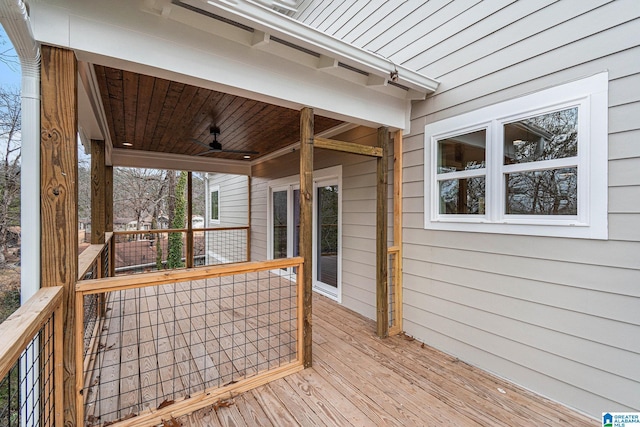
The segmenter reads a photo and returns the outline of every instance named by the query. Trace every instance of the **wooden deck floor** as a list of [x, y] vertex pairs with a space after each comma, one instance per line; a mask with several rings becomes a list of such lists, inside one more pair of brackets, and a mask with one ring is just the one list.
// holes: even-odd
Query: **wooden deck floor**
[[313, 335], [314, 367], [235, 397], [230, 406], [216, 409], [206, 408], [178, 419], [185, 426], [377, 426], [381, 425], [420, 426], [448, 425], [461, 426], [555, 426], [559, 425], [596, 426], [598, 422], [461, 362], [454, 358], [402, 336], [381, 340], [376, 337], [374, 323], [318, 295], [314, 297], [314, 324]]

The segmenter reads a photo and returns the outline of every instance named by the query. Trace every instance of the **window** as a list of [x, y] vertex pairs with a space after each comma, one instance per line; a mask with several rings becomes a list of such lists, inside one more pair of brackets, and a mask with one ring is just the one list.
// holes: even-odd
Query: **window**
[[220, 223], [220, 210], [219, 189], [219, 185], [211, 188], [210, 195], [210, 218], [213, 223]]
[[598, 75], [497, 104], [425, 126], [425, 228], [431, 229], [607, 239], [607, 73]]

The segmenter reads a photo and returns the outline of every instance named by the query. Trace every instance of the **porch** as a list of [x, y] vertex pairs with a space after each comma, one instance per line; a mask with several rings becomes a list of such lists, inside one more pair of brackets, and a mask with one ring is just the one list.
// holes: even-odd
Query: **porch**
[[454, 425], [458, 426], [489, 425], [496, 426], [599, 425], [596, 421], [514, 385], [403, 335], [380, 339], [375, 336], [375, 323], [322, 296], [313, 295], [314, 313], [314, 366], [239, 395], [218, 406], [210, 406], [177, 419], [185, 426], [225, 426], [342, 425], [346, 426], [403, 425]]
[[[313, 295], [314, 366], [303, 371], [295, 368], [296, 342], [295, 285], [291, 278], [278, 276], [273, 270], [261, 275], [245, 275], [245, 282], [226, 280], [227, 287], [198, 282], [186, 282], [127, 290], [108, 298], [100, 335], [95, 340], [96, 350], [85, 357], [85, 425], [105, 425], [116, 420], [125, 425], [160, 408], [166, 410], [187, 400], [193, 404], [199, 386], [225, 388], [265, 371], [288, 370], [289, 375], [247, 391], [240, 390], [220, 395], [215, 402], [187, 415], [173, 417], [172, 411], [158, 418], [166, 425], [202, 426], [303, 425], [505, 425], [598, 425], [595, 421], [422, 344], [402, 334], [385, 339], [376, 337], [376, 323], [318, 294]], [[269, 286], [268, 298], [276, 309], [266, 309], [259, 297], [250, 303], [252, 292], [260, 292], [260, 281]], [[203, 309], [208, 302], [207, 312], [216, 326], [205, 325]], [[238, 282], [243, 291], [236, 292]]]

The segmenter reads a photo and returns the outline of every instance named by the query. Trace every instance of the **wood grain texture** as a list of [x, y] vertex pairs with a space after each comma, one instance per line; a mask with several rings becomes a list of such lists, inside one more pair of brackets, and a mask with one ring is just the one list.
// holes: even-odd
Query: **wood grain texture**
[[41, 64], [41, 263], [41, 287], [62, 286], [66, 289], [64, 293], [65, 321], [64, 348], [64, 391], [65, 425], [74, 425], [76, 412], [75, 397], [75, 337], [74, 333], [75, 319], [75, 294], [73, 290], [76, 280], [78, 260], [78, 225], [77, 202], [78, 198], [77, 179], [78, 172], [77, 149], [77, 63], [73, 51], [43, 45]]
[[[210, 126], [218, 126], [221, 131], [218, 139], [225, 149], [258, 151], [256, 158], [297, 142], [300, 134], [298, 111], [253, 100], [141, 74], [94, 65], [96, 75], [114, 148], [123, 148], [122, 142], [132, 143], [135, 149], [160, 152], [193, 155], [205, 152], [205, 148], [191, 141], [195, 139], [208, 145], [213, 139], [210, 132]], [[320, 132], [339, 125], [341, 121], [318, 116], [315, 119], [315, 131]], [[242, 160], [242, 154], [226, 153], [211, 153], [208, 157]]]
[[403, 318], [403, 297], [402, 286], [403, 276], [402, 274], [403, 264], [402, 240], [403, 214], [403, 135], [402, 129], [395, 132], [393, 142], [393, 160], [394, 158], [393, 170], [393, 245], [398, 248], [395, 256], [394, 281], [395, 322], [393, 330], [389, 333], [397, 334], [403, 330], [402, 322]]
[[387, 229], [388, 222], [387, 205], [387, 198], [388, 190], [387, 186], [388, 176], [388, 156], [389, 134], [388, 128], [382, 127], [378, 129], [378, 145], [383, 151], [383, 156], [377, 159], [377, 187], [376, 210], [376, 289], [377, 331], [378, 336], [382, 338], [387, 337], [389, 332], [389, 328], [388, 319], [389, 315], [388, 306], [388, 278]]
[[520, 426], [564, 424], [578, 426], [598, 426], [598, 422], [469, 365], [408, 337], [396, 336], [382, 341], [375, 336], [375, 323], [319, 295], [314, 295], [314, 366], [233, 398], [234, 404], [228, 408], [219, 408], [214, 417], [211, 407], [193, 413], [187, 417], [180, 418], [184, 426], [226, 426], [231, 418], [236, 426], [279, 426], [283, 425], [360, 426], [387, 425], [399, 426], [438, 425], [475, 426], [479, 425]]
[[314, 137], [314, 148], [326, 149], [330, 150], [376, 157], [381, 157], [383, 151], [381, 147], [375, 147], [330, 139], [318, 137]]
[[312, 263], [313, 243], [313, 189], [314, 119], [313, 110], [309, 108], [303, 108], [300, 113], [300, 139], [301, 143], [300, 150], [300, 233], [299, 252], [304, 261], [302, 271], [303, 279], [303, 339], [304, 343], [303, 352], [303, 364], [305, 368], [312, 366], [312, 297], [313, 267]]
[[105, 242], [106, 220], [106, 185], [105, 181], [106, 177], [105, 162], [105, 145], [104, 141], [98, 140], [91, 140], [91, 244], [102, 244]]

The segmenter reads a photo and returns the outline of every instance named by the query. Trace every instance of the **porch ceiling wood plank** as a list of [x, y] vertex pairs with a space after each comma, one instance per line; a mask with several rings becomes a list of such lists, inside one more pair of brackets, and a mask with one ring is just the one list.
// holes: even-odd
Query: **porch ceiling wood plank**
[[[125, 141], [135, 141], [135, 135], [136, 125], [137, 119], [138, 105], [142, 104], [139, 92], [140, 87], [139, 82], [139, 74], [128, 72], [123, 72], [123, 93], [124, 115], [124, 123]], [[124, 93], [136, 93], [135, 97], [127, 96], [129, 97], [124, 97]]]
[[136, 108], [135, 131], [133, 140], [138, 141], [144, 141], [144, 137], [148, 118], [150, 111], [155, 80], [152, 77], [140, 74], [138, 81], [139, 86], [137, 89], [137, 98], [138, 102]]
[[[164, 79], [111, 68], [95, 64], [94, 68], [115, 150], [123, 147], [121, 142], [129, 142], [138, 150], [194, 156], [206, 150], [193, 142], [192, 138], [207, 144], [211, 142], [210, 127], [215, 125], [222, 129], [218, 139], [225, 149], [258, 151], [260, 155], [251, 157], [258, 158], [299, 141], [299, 111], [237, 96]], [[315, 116], [315, 128], [318, 133], [342, 124], [339, 120]], [[242, 159], [242, 154], [224, 153], [212, 153], [205, 157], [238, 160]]]
[[[153, 135], [161, 114], [165, 98], [169, 89], [170, 81], [163, 79], [154, 78], [153, 90], [151, 96], [151, 101], [145, 125], [145, 131], [141, 138], [136, 140], [134, 144], [140, 144], [139, 148], [135, 145], [134, 147], [141, 150], [150, 151], [153, 146]], [[112, 139], [114, 143], [115, 148], [121, 147], [122, 144], [116, 143], [118, 135], [112, 135]], [[105, 101], [103, 95], [103, 104]]]

